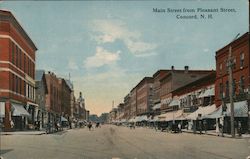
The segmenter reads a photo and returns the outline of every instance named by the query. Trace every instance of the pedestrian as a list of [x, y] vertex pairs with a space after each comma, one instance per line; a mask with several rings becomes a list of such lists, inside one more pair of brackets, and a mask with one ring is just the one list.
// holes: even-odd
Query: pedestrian
[[12, 119], [10, 122], [11, 129], [13, 129], [15, 125]]
[[58, 132], [59, 129], [58, 126], [57, 122], [54, 122], [54, 125], [57, 132]]
[[202, 132], [202, 122], [203, 121], [199, 120], [199, 133], [201, 136]]
[[239, 120], [238, 127], [238, 132], [240, 138], [242, 134], [242, 126], [240, 121]]
[[92, 123], [90, 121], [88, 125], [89, 131], [90, 131], [92, 127]]
[[203, 123], [205, 134], [207, 133], [207, 123], [206, 118], [203, 122]]
[[223, 126], [220, 122], [219, 124], [219, 130], [221, 134], [222, 138], [224, 136], [223, 133]]
[[181, 123], [178, 123], [178, 129], [180, 133], [182, 132], [181, 125]]
[[100, 127], [99, 126], [99, 122], [96, 123], [96, 128]]

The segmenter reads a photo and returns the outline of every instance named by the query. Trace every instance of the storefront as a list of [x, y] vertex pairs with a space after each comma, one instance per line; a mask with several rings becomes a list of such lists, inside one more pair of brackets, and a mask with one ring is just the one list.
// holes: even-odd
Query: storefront
[[30, 116], [30, 115], [25, 109], [23, 105], [16, 103], [11, 103], [11, 112], [12, 110], [11, 120], [13, 123], [12, 130], [24, 130], [26, 127], [26, 123], [25, 118], [29, 118]]

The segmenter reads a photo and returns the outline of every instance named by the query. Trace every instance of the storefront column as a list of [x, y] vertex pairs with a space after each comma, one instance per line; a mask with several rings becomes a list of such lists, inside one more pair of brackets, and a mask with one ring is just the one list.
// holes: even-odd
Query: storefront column
[[4, 127], [4, 131], [11, 131], [11, 123], [10, 125], [11, 119], [11, 104], [9, 100], [8, 99], [5, 103], [5, 114]]

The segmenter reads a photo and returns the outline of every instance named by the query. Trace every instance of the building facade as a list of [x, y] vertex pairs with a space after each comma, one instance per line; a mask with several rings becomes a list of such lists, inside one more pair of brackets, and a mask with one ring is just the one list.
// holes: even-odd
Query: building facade
[[152, 89], [153, 83], [153, 78], [151, 77], [146, 77], [141, 80], [136, 87], [137, 93], [136, 99], [137, 107], [137, 115], [144, 115], [150, 113], [151, 109], [153, 105], [153, 87]]
[[170, 70], [158, 70], [155, 74], [154, 72], [153, 79], [154, 79], [153, 86], [153, 103], [152, 114], [155, 115], [159, 115], [160, 113], [161, 103], [160, 88], [161, 88], [160, 83], [160, 79], [164, 77], [169, 71]]
[[[34, 109], [38, 106], [35, 103], [35, 67], [36, 53], [37, 49], [34, 43], [22, 27], [18, 22], [11, 12], [7, 11], [0, 10], [0, 41], [1, 45], [0, 60], [0, 99], [2, 112], [5, 112], [0, 116], [3, 116], [4, 124], [4, 129], [5, 131], [25, 129], [28, 122], [28, 119], [31, 124], [34, 122], [35, 113]], [[11, 126], [11, 121], [15, 124]], [[22, 110], [25, 113], [21, 113]]]
[[72, 90], [70, 86], [68, 84], [66, 80], [62, 78], [59, 79], [59, 84], [61, 88], [61, 96], [60, 94], [61, 102], [61, 115], [67, 119], [69, 119], [69, 118], [71, 114], [71, 94]]
[[130, 93], [131, 95], [131, 102], [130, 107], [131, 105], [130, 112], [130, 117], [132, 118], [136, 116], [137, 114], [137, 92], [136, 88], [133, 88]]
[[36, 70], [35, 78], [36, 86], [36, 102], [38, 105], [37, 121], [39, 121], [41, 127], [39, 128], [44, 128], [48, 122], [48, 116], [46, 108], [46, 94], [48, 94], [47, 86], [45, 76], [45, 71], [43, 70]]
[[249, 66], [249, 33], [245, 33], [244, 35], [234, 41], [234, 42], [230, 43], [216, 52], [216, 79], [215, 86], [216, 84], [215, 91], [215, 102], [218, 107], [222, 104], [222, 100], [223, 98], [227, 101], [229, 101], [229, 83], [228, 72], [227, 61], [229, 52], [229, 48], [231, 45], [232, 49], [232, 55], [234, 64], [233, 69], [233, 93], [237, 101], [238, 100], [244, 100], [244, 94], [247, 94], [249, 90], [249, 80], [250, 76], [249, 75], [250, 71]]
[[172, 111], [173, 109], [173, 107], [169, 107], [169, 105], [172, 100], [173, 96], [172, 91], [181, 87], [187, 84], [197, 80], [211, 73], [213, 71], [209, 70], [189, 70], [189, 67], [187, 66], [184, 67], [184, 70], [175, 70], [173, 66], [172, 65], [172, 69], [161, 79], [160, 80], [160, 87], [161, 105], [161, 111], [163, 112]]
[[60, 99], [61, 93], [61, 87], [59, 82], [59, 78], [53, 73], [51, 72], [49, 72], [45, 74], [45, 77], [47, 85], [48, 93], [46, 96], [46, 107], [48, 111], [48, 121], [51, 122], [51, 123], [60, 121], [61, 111], [61, 97]]
[[232, 60], [232, 77], [233, 79], [232, 84], [232, 88], [234, 108], [234, 120], [236, 128], [238, 124], [241, 123], [243, 132], [250, 131], [250, 120], [249, 113], [250, 115], [249, 87], [249, 82], [250, 74], [249, 63], [250, 59], [249, 54], [249, 31], [240, 37], [217, 51], [216, 52], [216, 70], [215, 93], [215, 103], [217, 107], [223, 106], [223, 113], [226, 114], [224, 121], [225, 131], [229, 133], [231, 132], [231, 125], [230, 123], [231, 111], [229, 95], [229, 84], [230, 86], [229, 80], [228, 61], [229, 49], [231, 46]]
[[176, 96], [177, 97], [179, 101], [178, 109], [183, 109], [185, 113], [191, 113], [198, 109], [198, 107], [203, 106], [203, 107], [206, 106], [214, 104], [214, 96], [215, 96], [214, 92], [216, 73], [217, 72], [213, 71], [211, 73], [199, 79], [177, 89], [173, 91], [172, 92], [173, 98], [174, 100]]
[[131, 115], [131, 97], [130, 93], [125, 97], [124, 98], [124, 117], [126, 120], [130, 119]]

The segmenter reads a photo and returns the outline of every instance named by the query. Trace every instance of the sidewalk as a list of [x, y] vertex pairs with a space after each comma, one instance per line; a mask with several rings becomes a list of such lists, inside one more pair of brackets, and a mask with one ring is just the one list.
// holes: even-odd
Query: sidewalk
[[[209, 132], [208, 130], [206, 134], [203, 130], [202, 133], [202, 135], [208, 135], [215, 136], [222, 137], [221, 134], [218, 136], [218, 134], [214, 131], [216, 130], [209, 130]], [[237, 133], [235, 138], [240, 139], [246, 138], [250, 138], [250, 134], [242, 134], [242, 135], [240, 138]], [[182, 132], [189, 133], [193, 133], [191, 134], [195, 133], [191, 130], [182, 129]], [[222, 134], [225, 135], [223, 137], [232, 138], [230, 134], [224, 134], [226, 133]], [[199, 134], [199, 131], [196, 131], [196, 134]]]
[[12, 132], [0, 132], [0, 135], [39, 135], [46, 134], [46, 132], [44, 131], [14, 131]]

